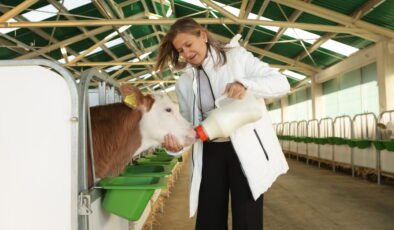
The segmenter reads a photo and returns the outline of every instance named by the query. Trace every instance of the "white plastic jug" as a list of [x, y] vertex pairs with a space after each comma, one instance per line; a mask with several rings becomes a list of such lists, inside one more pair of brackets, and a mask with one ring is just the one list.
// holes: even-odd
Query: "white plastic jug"
[[195, 127], [196, 132], [198, 137], [203, 141], [212, 140], [216, 138], [226, 137], [230, 136], [233, 131], [242, 126], [249, 123], [254, 122], [258, 120], [262, 117], [262, 107], [260, 103], [255, 96], [247, 92], [242, 99], [233, 99], [229, 98], [225, 95], [217, 99], [215, 102], [217, 108], [211, 111], [209, 115], [199, 126]]

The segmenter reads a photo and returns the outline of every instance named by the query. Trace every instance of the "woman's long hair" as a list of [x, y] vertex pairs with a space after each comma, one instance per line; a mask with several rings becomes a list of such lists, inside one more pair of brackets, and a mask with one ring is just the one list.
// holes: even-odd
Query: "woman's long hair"
[[189, 17], [185, 17], [176, 21], [172, 26], [161, 42], [159, 49], [159, 52], [155, 69], [162, 69], [170, 62], [175, 69], [181, 69], [185, 67], [187, 63], [179, 60], [180, 56], [178, 52], [175, 48], [172, 43], [174, 39], [178, 33], [188, 33], [196, 36], [200, 36], [202, 31], [206, 32], [208, 40], [207, 43], [209, 49], [213, 48], [212, 49], [218, 53], [218, 60], [216, 65], [224, 65], [227, 61], [224, 44], [221, 43], [212, 38], [207, 29], [203, 27], [199, 24], [193, 19]]

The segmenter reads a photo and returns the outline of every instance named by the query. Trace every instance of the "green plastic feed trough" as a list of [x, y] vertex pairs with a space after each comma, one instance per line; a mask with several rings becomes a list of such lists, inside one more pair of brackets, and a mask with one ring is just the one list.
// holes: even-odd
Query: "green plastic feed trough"
[[385, 148], [384, 144], [383, 142], [385, 141], [379, 140], [373, 140], [371, 141], [372, 143], [375, 147], [375, 149], [380, 150], [384, 150]]
[[174, 159], [174, 158], [176, 159], [180, 162], [184, 161], [183, 160], [182, 155], [177, 156], [173, 156], [166, 154], [167, 155], [159, 154], [155, 154], [151, 155], [147, 155], [143, 157], [145, 158], [149, 158], [164, 159], [168, 158], [169, 159]]
[[166, 150], [162, 149], [160, 149], [153, 152], [154, 155], [163, 156], [172, 156], [168, 154]]
[[384, 141], [383, 142], [383, 143], [385, 147], [388, 151], [394, 152], [394, 140], [386, 140]]
[[174, 159], [163, 160], [153, 159], [141, 158], [136, 161], [136, 163], [139, 165], [160, 165], [167, 166], [171, 168], [173, 168], [178, 161], [175, 157]]
[[156, 189], [162, 188], [166, 186], [167, 182], [165, 178], [157, 177], [115, 177], [113, 178], [105, 178], [99, 182], [99, 186], [106, 190], [103, 205], [104, 209], [109, 212], [124, 218], [130, 221], [138, 221]]
[[122, 176], [146, 176], [161, 177], [166, 176], [171, 174], [171, 170], [166, 167], [162, 165], [133, 165], [131, 166], [127, 166], [122, 174]]
[[171, 156], [157, 155], [145, 155], [147, 156], [143, 156], [143, 158], [155, 160], [162, 161], [172, 160], [175, 158]]
[[182, 162], [183, 160], [182, 155], [176, 156], [169, 155], [166, 151], [161, 149], [162, 150], [156, 150], [153, 154], [152, 156], [168, 157], [172, 157], [177, 158], [179, 162]]

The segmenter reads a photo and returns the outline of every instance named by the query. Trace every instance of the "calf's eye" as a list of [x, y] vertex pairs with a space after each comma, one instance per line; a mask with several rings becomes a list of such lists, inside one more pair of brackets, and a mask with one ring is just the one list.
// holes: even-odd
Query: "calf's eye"
[[171, 108], [166, 108], [165, 111], [167, 112], [171, 112], [172, 111]]

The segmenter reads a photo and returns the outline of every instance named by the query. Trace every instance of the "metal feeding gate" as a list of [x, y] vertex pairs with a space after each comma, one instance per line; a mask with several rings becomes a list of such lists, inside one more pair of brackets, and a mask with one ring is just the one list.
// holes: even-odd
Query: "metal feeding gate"
[[[374, 113], [365, 113], [361, 114], [354, 115], [353, 122], [353, 138], [358, 142], [359, 146], [355, 152], [353, 147], [353, 162], [354, 166], [367, 168], [378, 171], [378, 167], [377, 154], [376, 150], [372, 146], [370, 140], [376, 139], [376, 124], [377, 119]], [[361, 146], [361, 145], [365, 143], [365, 146]]]
[[[380, 173], [386, 176], [390, 177], [394, 177], [394, 155], [392, 151], [390, 151], [382, 146], [382, 148], [381, 149], [377, 149], [378, 151], [378, 155], [380, 155]], [[390, 110], [392, 111], [386, 111], [380, 114], [378, 121], [383, 124], [388, 125], [389, 122], [394, 123], [394, 110]], [[377, 135], [377, 139], [388, 140], [392, 138], [392, 135], [394, 135], [393, 130], [387, 130], [388, 126], [385, 131], [378, 129]], [[391, 142], [387, 142], [383, 141], [383, 143], [387, 144]], [[380, 174], [378, 174], [379, 178], [377, 179], [380, 179]]]
[[322, 160], [327, 163], [330, 164], [334, 163], [333, 158], [334, 157], [333, 152], [333, 145], [327, 142], [328, 138], [333, 136], [334, 130], [333, 131], [334, 126], [334, 122], [332, 118], [324, 118], [320, 120], [319, 127], [319, 138], [321, 138], [320, 144], [319, 147], [319, 166], [320, 164], [320, 160]]
[[[307, 133], [309, 138], [311, 138], [311, 140], [313, 140], [319, 137], [319, 121], [316, 119], [312, 119], [314, 120], [309, 120], [307, 123]], [[307, 164], [309, 164], [309, 160], [317, 160], [319, 156], [319, 145], [311, 141], [307, 145], [307, 156], [308, 154], [307, 160]]]
[[0, 229], [24, 230], [29, 229], [52, 230], [86, 230], [129, 229], [127, 220], [118, 217], [104, 211], [101, 204], [101, 193], [95, 189], [88, 189], [87, 184], [86, 169], [87, 121], [89, 108], [88, 91], [90, 80], [93, 78], [106, 81], [100, 84], [97, 103], [111, 103], [120, 100], [113, 87], [108, 85], [118, 84], [105, 74], [96, 69], [91, 69], [81, 73], [81, 79], [78, 89], [73, 76], [64, 68], [50, 61], [38, 59], [35, 60], [0, 61], [0, 103], [2, 107], [0, 114], [0, 179], [4, 185], [1, 189], [0, 204], [0, 215], [4, 217], [0, 222]]
[[298, 135], [299, 139], [297, 142], [297, 160], [299, 155], [305, 157], [306, 157], [307, 153], [307, 143], [305, 140], [306, 136], [307, 138], [308, 126], [308, 122], [305, 120], [301, 120], [303, 121], [299, 121], [297, 127], [298, 125], [298, 132], [297, 137]]
[[[285, 122], [284, 124], [283, 122], [283, 136], [290, 136], [290, 124], [289, 122]], [[282, 143], [282, 147], [283, 151], [290, 151], [290, 141], [287, 139], [283, 139], [281, 145]]]
[[342, 167], [351, 167], [352, 163], [353, 163], [352, 154], [352, 148], [346, 144], [345, 139], [350, 139], [352, 138], [353, 126], [352, 118], [347, 115], [343, 115], [345, 116], [340, 116], [335, 118], [334, 121], [334, 138], [339, 141], [334, 141], [334, 157], [335, 163], [336, 165], [340, 165]]

